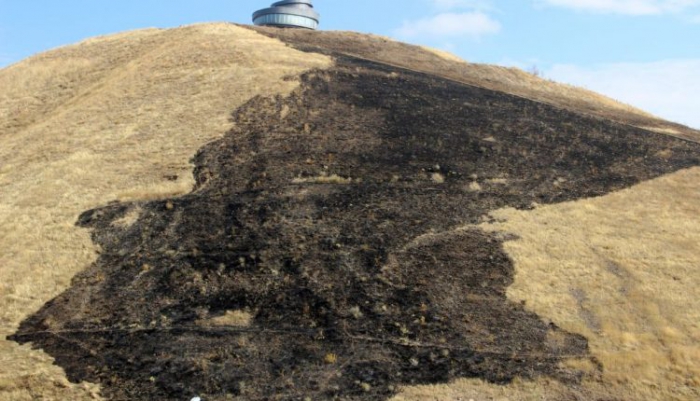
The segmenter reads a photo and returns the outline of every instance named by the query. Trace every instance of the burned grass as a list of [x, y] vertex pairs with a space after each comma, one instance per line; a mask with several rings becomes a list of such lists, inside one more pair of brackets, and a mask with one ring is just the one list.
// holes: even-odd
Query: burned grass
[[[301, 88], [288, 97], [258, 97], [233, 113], [234, 129], [224, 137], [202, 148], [195, 158], [196, 190], [188, 195], [150, 202], [117, 203], [83, 213], [78, 224], [92, 229], [92, 238], [103, 250], [98, 262], [74, 279], [73, 286], [23, 323], [13, 339], [40, 347], [52, 355], [72, 379], [102, 383], [105, 395], [114, 399], [179, 399], [199, 394], [214, 401], [233, 395], [248, 399], [386, 399], [401, 385], [439, 383], [466, 376], [504, 384], [518, 378], [555, 380], [573, 385], [583, 380], [597, 380], [601, 366], [589, 353], [587, 339], [550, 324], [506, 297], [506, 289], [513, 281], [514, 267], [503, 249], [503, 237], [463, 226], [481, 222], [488, 212], [508, 206], [526, 210], [536, 203], [555, 203], [606, 194], [679, 169], [700, 164], [700, 145], [569, 112], [558, 108], [424, 74], [338, 55], [335, 69], [305, 74]], [[204, 326], [200, 322], [219, 318], [240, 310], [251, 316], [248, 324]], [[340, 177], [325, 182], [317, 177]]]
[[551, 81], [519, 69], [461, 61], [457, 57], [438, 51], [430, 51], [422, 47], [399, 42], [384, 37], [353, 32], [334, 31], [280, 30], [272, 27], [248, 27], [265, 35], [279, 39], [295, 48], [312, 52], [332, 55], [339, 54], [359, 57], [450, 79], [458, 82], [507, 93], [592, 116], [611, 120], [656, 132], [700, 142], [700, 132], [685, 126], [660, 119], [644, 111], [583, 88]]

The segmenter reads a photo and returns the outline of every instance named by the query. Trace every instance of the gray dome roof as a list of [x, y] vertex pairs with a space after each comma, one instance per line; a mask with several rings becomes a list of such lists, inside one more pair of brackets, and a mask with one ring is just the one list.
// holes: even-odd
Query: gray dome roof
[[253, 15], [253, 24], [260, 25], [284, 27], [292, 27], [312, 29], [317, 29], [320, 21], [320, 16], [313, 8], [312, 0], [284, 0], [273, 3], [271, 7], [256, 11]]
[[302, 4], [307, 5], [311, 7], [313, 7], [312, 1], [310, 0], [281, 0], [283, 1], [279, 1], [272, 4], [273, 7], [289, 5], [298, 4]]

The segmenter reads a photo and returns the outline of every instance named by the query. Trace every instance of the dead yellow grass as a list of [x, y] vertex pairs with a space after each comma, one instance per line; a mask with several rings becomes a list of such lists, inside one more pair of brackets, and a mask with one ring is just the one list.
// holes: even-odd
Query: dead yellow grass
[[490, 384], [478, 379], [459, 379], [452, 383], [443, 385], [428, 385], [403, 388], [398, 395], [391, 399], [391, 401], [569, 401], [584, 401], [599, 399], [605, 399], [605, 393], [602, 388], [573, 388], [553, 380], [541, 379], [533, 382], [516, 379], [511, 384], [503, 386]]
[[665, 134], [673, 135], [673, 136], [681, 134], [681, 133], [677, 128], [665, 127], [643, 126], [639, 127], [641, 128], [655, 132]]
[[700, 269], [700, 169], [694, 168], [638, 185], [632, 188], [602, 197], [538, 208], [533, 211], [502, 210], [493, 214], [500, 223], [484, 225], [486, 229], [517, 234], [520, 239], [506, 243], [506, 249], [516, 263], [515, 283], [508, 289], [508, 297], [516, 302], [525, 301], [529, 309], [567, 330], [585, 335], [589, 339], [591, 352], [603, 365], [602, 384], [610, 394], [621, 399], [648, 400], [700, 400]]
[[292, 183], [297, 184], [338, 184], [345, 185], [349, 184], [353, 182], [352, 178], [338, 176], [337, 174], [333, 174], [329, 175], [324, 172], [319, 175], [314, 177], [297, 177], [292, 180]]
[[452, 53], [447, 51], [426, 46], [420, 46], [421, 48], [447, 60], [458, 62], [466, 63], [466, 61], [458, 56]]
[[[206, 24], [167, 30], [152, 29], [92, 39], [36, 56], [0, 71], [0, 177], [0, 343], [0, 400], [45, 399], [90, 399], [96, 394], [94, 387], [68, 385], [60, 369], [51, 365], [51, 359], [44, 354], [3, 339], [16, 329], [21, 320], [68, 287], [72, 275], [88, 266], [97, 256], [87, 231], [74, 226], [79, 213], [114, 200], [141, 200], [186, 193], [193, 185], [189, 160], [202, 145], [223, 135], [230, 127], [229, 114], [255, 95], [287, 94], [297, 86], [299, 81], [283, 79], [313, 68], [325, 68], [331, 63], [327, 57], [294, 51], [280, 42], [229, 24]], [[127, 224], [136, 214], [119, 223]]]
[[254, 316], [250, 312], [242, 310], [229, 310], [231, 311], [226, 311], [224, 315], [198, 321], [198, 324], [202, 326], [225, 327], [249, 327], [251, 324]]
[[506, 209], [492, 213], [498, 222], [480, 226], [486, 230], [517, 235], [519, 239], [507, 242], [506, 250], [514, 260], [516, 269], [515, 283], [508, 289], [508, 297], [515, 302], [524, 301], [529, 309], [567, 330], [585, 335], [589, 339], [591, 351], [604, 368], [601, 377], [593, 366], [584, 366], [584, 361], [574, 360], [565, 363], [592, 374], [579, 386], [566, 385], [547, 379], [529, 381], [517, 380], [506, 386], [491, 385], [480, 380], [461, 379], [447, 385], [406, 387], [392, 401], [468, 401], [508, 401], [616, 399], [623, 400], [700, 400], [700, 239], [700, 168], [693, 168], [638, 185], [629, 189], [598, 198], [542, 207], [529, 211]]

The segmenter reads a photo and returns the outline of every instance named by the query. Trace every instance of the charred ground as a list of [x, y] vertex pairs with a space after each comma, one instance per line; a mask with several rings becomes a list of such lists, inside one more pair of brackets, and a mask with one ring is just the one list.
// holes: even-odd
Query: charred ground
[[[100, 382], [108, 399], [184, 399], [198, 394], [214, 401], [233, 395], [248, 399], [386, 399], [399, 385], [442, 382], [459, 377], [478, 377], [497, 383], [545, 375], [575, 385], [581, 374], [558, 364], [566, 358], [589, 359], [585, 338], [561, 330], [506, 299], [505, 291], [513, 278], [513, 265], [502, 249], [502, 238], [466, 226], [480, 221], [492, 210], [507, 206], [523, 208], [605, 194], [663, 174], [700, 164], [700, 145], [578, 114], [505, 94], [340, 55], [334, 69], [304, 75], [301, 88], [288, 98], [256, 98], [232, 114], [236, 127], [221, 140], [208, 144], [195, 156], [197, 187], [190, 195], [160, 201], [126, 204], [117, 203], [83, 213], [78, 224], [93, 229], [93, 239], [103, 250], [98, 262], [75, 278], [72, 287], [23, 323], [14, 340], [33, 343], [53, 356], [73, 380]], [[205, 323], [234, 309], [252, 314], [250, 325], [213, 326]]]

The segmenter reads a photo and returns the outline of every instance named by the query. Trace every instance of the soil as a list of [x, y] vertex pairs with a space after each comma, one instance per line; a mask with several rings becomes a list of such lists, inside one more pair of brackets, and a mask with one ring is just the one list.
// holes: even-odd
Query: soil
[[[141, 203], [114, 203], [81, 214], [78, 224], [92, 230], [93, 240], [103, 249], [97, 263], [74, 278], [72, 287], [25, 321], [12, 339], [44, 349], [65, 369], [71, 380], [101, 383], [105, 398], [117, 400], [185, 400], [197, 395], [206, 400], [240, 399], [245, 400], [383, 400], [396, 393], [398, 386], [442, 382], [463, 377], [481, 378], [494, 383], [547, 376], [575, 386], [585, 374], [559, 364], [566, 359], [590, 359], [585, 338], [559, 329], [506, 298], [505, 291], [513, 280], [514, 265], [502, 249], [504, 238], [469, 227], [488, 218], [488, 212], [502, 207], [531, 208], [536, 203], [554, 203], [602, 195], [676, 170], [700, 164], [700, 145], [434, 76], [336, 54], [336, 67], [303, 75], [301, 88], [287, 98], [255, 98], [231, 115], [236, 127], [222, 139], [207, 145], [194, 157], [197, 187], [186, 196]], [[249, 326], [205, 324], [229, 311], [245, 311], [253, 317]], [[137, 210], [140, 217], [129, 226], [119, 220]]]

